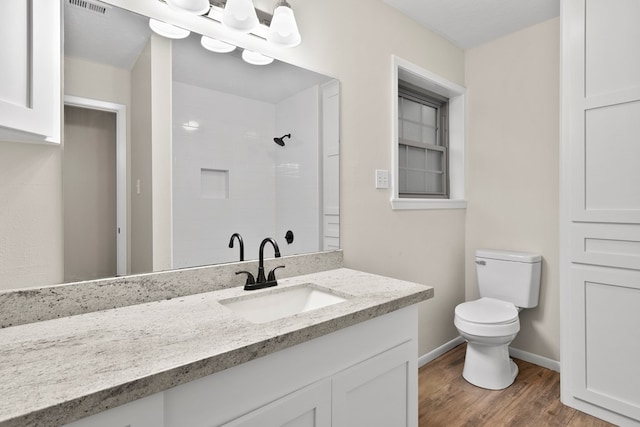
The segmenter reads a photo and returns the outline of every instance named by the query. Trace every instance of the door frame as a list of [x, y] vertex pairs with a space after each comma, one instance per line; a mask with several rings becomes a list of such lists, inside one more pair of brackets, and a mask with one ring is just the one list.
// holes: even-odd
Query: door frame
[[127, 138], [126, 105], [70, 95], [64, 95], [64, 105], [103, 111], [111, 112], [116, 114], [116, 180], [117, 228], [116, 232], [117, 242], [117, 276], [123, 276], [127, 274], [128, 269], [127, 232], [127, 159]]

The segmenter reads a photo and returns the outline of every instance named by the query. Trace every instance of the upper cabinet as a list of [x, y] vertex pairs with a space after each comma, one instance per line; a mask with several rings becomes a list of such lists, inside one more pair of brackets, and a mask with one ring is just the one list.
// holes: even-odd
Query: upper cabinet
[[0, 140], [60, 143], [61, 137], [60, 119], [61, 115], [61, 2], [49, 0], [3, 0], [0, 4], [0, 89]]

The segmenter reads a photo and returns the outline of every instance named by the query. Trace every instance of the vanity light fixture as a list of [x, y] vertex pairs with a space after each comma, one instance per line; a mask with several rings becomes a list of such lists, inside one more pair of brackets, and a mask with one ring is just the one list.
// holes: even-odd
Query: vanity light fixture
[[293, 11], [289, 3], [285, 0], [278, 0], [273, 15], [267, 36], [267, 41], [280, 46], [287, 47], [293, 47], [299, 45], [301, 42], [301, 37], [297, 25]]
[[[291, 5], [285, 0], [277, 0], [273, 15], [255, 8], [252, 0], [162, 0], [172, 9], [200, 15], [213, 21], [214, 25], [220, 25], [225, 28], [233, 31], [228, 31], [229, 37], [233, 40], [233, 32], [251, 33], [254, 37], [264, 40], [269, 44], [279, 47], [293, 47], [301, 44], [301, 38]], [[151, 19], [149, 25], [158, 34], [173, 39], [184, 38], [189, 35], [189, 31], [155, 19]], [[232, 44], [206, 36], [202, 36], [201, 45], [208, 50], [218, 53], [227, 53], [232, 51], [237, 47]], [[247, 62], [254, 65], [266, 65], [273, 62], [273, 58], [245, 49], [242, 54], [242, 58]]]
[[227, 0], [224, 9], [222, 16], [222, 23], [229, 28], [245, 33], [249, 33], [255, 29], [259, 24], [259, 22], [255, 8], [252, 0]]
[[173, 25], [168, 23], [151, 18], [149, 21], [149, 25], [152, 30], [156, 33], [164, 37], [172, 39], [180, 39], [185, 38], [190, 35], [190, 31]]
[[220, 53], [227, 53], [231, 52], [236, 49], [236, 46], [221, 41], [207, 36], [201, 36], [201, 45], [206, 49], [213, 52]]
[[167, 4], [174, 9], [179, 10], [198, 15], [202, 15], [208, 12], [210, 8], [209, 0], [166, 0]]
[[242, 59], [246, 62], [253, 65], [267, 65], [273, 62], [273, 58], [266, 56], [260, 53], [245, 49], [242, 53]]

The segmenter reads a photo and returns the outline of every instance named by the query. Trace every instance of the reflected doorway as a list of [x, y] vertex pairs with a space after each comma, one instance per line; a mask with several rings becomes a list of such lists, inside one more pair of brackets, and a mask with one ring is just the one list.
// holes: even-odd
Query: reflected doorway
[[119, 116], [123, 117], [124, 111], [111, 104], [107, 108], [98, 101], [79, 98], [69, 99], [65, 97], [63, 175], [64, 237], [64, 282], [70, 282], [110, 277], [127, 274], [126, 239], [126, 183], [119, 181], [126, 181], [126, 167], [121, 161], [119, 151], [124, 151], [124, 141], [119, 141]]

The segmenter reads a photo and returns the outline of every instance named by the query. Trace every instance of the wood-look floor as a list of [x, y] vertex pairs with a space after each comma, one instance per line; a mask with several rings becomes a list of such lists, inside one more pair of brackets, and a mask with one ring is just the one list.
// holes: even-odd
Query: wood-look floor
[[537, 426], [604, 427], [613, 425], [561, 404], [560, 399], [560, 381], [558, 373], [521, 360], [515, 360], [519, 368], [519, 373], [514, 384], [506, 389], [498, 391], [485, 390], [467, 383], [462, 376], [466, 344], [462, 344], [435, 360], [423, 366], [419, 371], [419, 427], [492, 426]]

